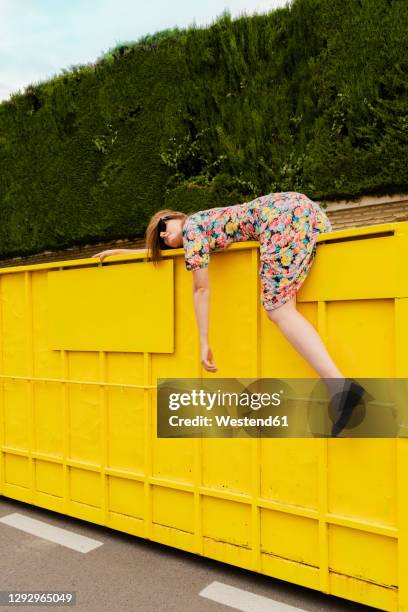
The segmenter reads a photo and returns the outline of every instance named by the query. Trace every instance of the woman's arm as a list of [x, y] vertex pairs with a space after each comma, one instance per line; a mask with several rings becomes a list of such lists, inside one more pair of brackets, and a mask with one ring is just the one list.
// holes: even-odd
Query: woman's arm
[[218, 371], [213, 361], [213, 355], [209, 345], [208, 333], [209, 323], [209, 311], [210, 291], [208, 271], [208, 267], [193, 271], [193, 299], [200, 340], [201, 363], [206, 370], [211, 371]]
[[208, 336], [209, 316], [209, 304], [210, 292], [209, 288], [199, 288], [193, 291], [193, 299], [201, 346], [209, 344]]
[[130, 253], [134, 254], [135, 253], [147, 252], [147, 248], [142, 248], [140, 249], [109, 249], [95, 254], [91, 257], [97, 258], [98, 257], [102, 262], [105, 257], [116, 255]]
[[135, 253], [146, 252], [147, 250], [147, 248], [140, 248], [138, 249], [117, 249], [115, 250], [117, 254], [123, 254], [130, 253], [134, 254]]

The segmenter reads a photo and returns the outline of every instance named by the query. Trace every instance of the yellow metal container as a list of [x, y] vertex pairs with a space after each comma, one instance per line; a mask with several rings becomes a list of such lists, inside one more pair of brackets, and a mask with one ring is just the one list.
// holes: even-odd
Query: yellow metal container
[[[386, 610], [408, 610], [408, 439], [157, 439], [156, 434], [156, 385], [159, 378], [204, 378], [317, 377], [267, 317], [260, 304], [259, 243], [237, 243], [211, 256], [210, 342], [219, 371], [214, 376], [200, 366], [199, 344], [192, 298], [192, 273], [185, 270], [183, 250], [168, 251], [157, 269], [140, 255], [114, 257], [104, 262], [88, 259], [0, 269], [0, 491], [2, 495], [321, 591]], [[323, 336], [329, 351], [347, 377], [408, 377], [408, 222], [372, 226], [320, 235], [312, 270], [297, 296], [298, 308]]]

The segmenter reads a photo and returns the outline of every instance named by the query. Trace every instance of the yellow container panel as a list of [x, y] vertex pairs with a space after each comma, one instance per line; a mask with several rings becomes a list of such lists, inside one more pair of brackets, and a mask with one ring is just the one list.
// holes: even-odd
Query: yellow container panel
[[[125, 351], [158, 353], [162, 352], [173, 353], [174, 348], [173, 343], [173, 266], [171, 260], [167, 260], [154, 272], [152, 263], [135, 266], [130, 264], [114, 265], [99, 269], [95, 267], [88, 269], [84, 275], [84, 268], [48, 272], [48, 292], [49, 342], [51, 348], [78, 351]], [[159, 333], [151, 334], [146, 320], [157, 321]]]
[[[202, 370], [192, 295], [192, 275], [185, 270], [183, 249], [167, 252], [157, 269], [140, 255], [117, 257], [102, 264], [90, 259], [0, 269], [0, 494], [354, 601], [388, 610], [408, 611], [408, 439], [157, 439], [156, 388], [158, 378], [305, 378], [317, 375], [269, 320], [260, 304], [259, 244], [247, 241], [211, 255], [210, 339], [219, 371], [214, 375]], [[347, 376], [374, 378], [408, 378], [408, 223], [394, 223], [319, 235], [315, 264], [297, 296], [298, 308], [323, 337], [330, 353]]]

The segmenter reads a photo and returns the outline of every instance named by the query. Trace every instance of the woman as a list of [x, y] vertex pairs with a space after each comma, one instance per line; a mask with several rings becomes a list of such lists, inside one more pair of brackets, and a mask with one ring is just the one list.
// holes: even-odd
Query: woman
[[332, 231], [331, 223], [320, 206], [305, 195], [297, 192], [278, 192], [259, 197], [249, 202], [230, 206], [213, 208], [188, 214], [167, 209], [156, 212], [151, 218], [146, 231], [146, 249], [120, 249], [103, 251], [94, 255], [102, 261], [105, 256], [117, 254], [147, 252], [156, 266], [161, 257], [161, 249], [184, 247], [186, 269], [193, 272], [193, 298], [200, 339], [202, 366], [209, 372], [217, 372], [208, 338], [209, 308], [209, 281], [208, 268], [211, 252], [224, 249], [231, 243], [252, 240], [260, 241], [260, 266], [259, 271], [262, 290], [260, 300], [268, 318], [277, 326], [292, 345], [325, 381], [333, 400], [341, 397], [331, 435], [338, 435], [350, 418], [352, 410], [359, 402], [364, 390], [360, 385], [353, 383], [345, 395], [337, 392], [344, 390], [345, 378], [333, 361], [317, 331], [296, 309], [296, 294], [306, 278], [315, 257], [317, 236], [321, 233]]

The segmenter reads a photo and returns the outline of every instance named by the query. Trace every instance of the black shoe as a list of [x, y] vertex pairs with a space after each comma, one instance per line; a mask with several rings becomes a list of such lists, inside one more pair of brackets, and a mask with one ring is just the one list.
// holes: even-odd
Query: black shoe
[[355, 382], [352, 382], [347, 390], [343, 391], [339, 399], [337, 399], [339, 405], [336, 409], [336, 419], [332, 426], [331, 435], [333, 437], [337, 437], [341, 431], [345, 428], [351, 417], [354, 409], [360, 402], [366, 390], [362, 386]]

